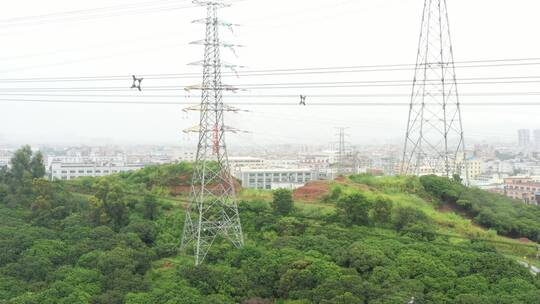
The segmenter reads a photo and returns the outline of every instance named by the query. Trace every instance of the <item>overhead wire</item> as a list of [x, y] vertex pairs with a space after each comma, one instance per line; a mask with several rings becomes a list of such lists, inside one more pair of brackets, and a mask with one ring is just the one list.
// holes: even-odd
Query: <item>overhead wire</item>
[[[42, 99], [7, 99], [1, 98], [0, 102], [20, 102], [49, 103], [80, 104], [95, 104], [114, 105], [119, 104], [142, 105], [193, 105], [198, 104], [193, 102], [169, 101], [154, 101], [150, 102], [138, 101], [126, 101], [112, 100], [108, 101], [100, 100], [64, 100]], [[320, 106], [344, 106], [353, 107], [360, 106], [364, 107], [369, 106], [373, 107], [396, 106], [410, 106], [410, 103], [400, 102], [317, 102], [301, 107]], [[540, 106], [540, 102], [501, 102], [497, 103], [491, 102], [477, 102], [475, 103], [464, 103], [459, 105], [464, 106]], [[251, 106], [292, 106], [299, 107], [298, 103], [294, 102], [229, 102], [228, 105]], [[438, 104], [436, 103], [425, 103], [428, 104]]]
[[[397, 71], [393, 67], [408, 67], [404, 69], [397, 70], [412, 70], [416, 69], [416, 64], [390, 64], [382, 65], [366, 65], [346, 66], [324, 67], [293, 68], [271, 69], [259, 69], [235, 71], [223, 71], [222, 76], [273, 76], [296, 75], [306, 75], [316, 73], [332, 74], [349, 73]], [[456, 68], [476, 68], [493, 67], [516, 66], [535, 66], [540, 65], [540, 58], [512, 58], [510, 59], [497, 59], [481, 60], [455, 61]], [[8, 78], [0, 79], [1, 82], [32, 81], [39, 81], [82, 80], [88, 80], [99, 79], [108, 80], [123, 79], [131, 75], [110, 75], [107, 76], [60, 77], [16, 78]], [[161, 79], [200, 78], [200, 72], [192, 72], [190, 73], [138, 73], [148, 78]], [[487, 63], [481, 64], [471, 65], [468, 63]], [[441, 63], [429, 63], [426, 65], [433, 65]], [[536, 61], [534, 62], [524, 62], [526, 61]], [[460, 65], [462, 64], [468, 64], [470, 65]]]
[[38, 15], [26, 16], [15, 17], [6, 19], [0, 19], [0, 24], [38, 19], [39, 20], [44, 18], [60, 16], [69, 15], [76, 15], [94, 12], [105, 11], [119, 9], [123, 9], [135, 7], [142, 7], [150, 5], [154, 5], [158, 3], [166, 2], [170, 3], [171, 2], [179, 3], [177, 2], [190, 2], [190, 0], [153, 0], [155, 1], [136, 2], [134, 3], [118, 5], [102, 7], [95, 8], [81, 9], [69, 11], [57, 12]]
[[[54, 18], [51, 18], [35, 16], [35, 20], [30, 18], [20, 21], [6, 21], [4, 22], [0, 21], [0, 25], [2, 25], [2, 29], [13, 27], [30, 26], [43, 25], [43, 24], [63, 22], [77, 22], [103, 18], [116, 17], [126, 15], [144, 14], [151, 13], [198, 7], [198, 5], [188, 5], [180, 3], [174, 3], [166, 4], [165, 3], [152, 6], [147, 5], [139, 6], [111, 7], [107, 8], [89, 9], [85, 11], [88, 13], [96, 12], [91, 14], [82, 13], [85, 10], [81, 10], [81, 13], [75, 13], [70, 16], [68, 12], [48, 15]], [[180, 2], [188, 2], [184, 0], [180, 0]], [[67, 15], [63, 17], [62, 15]]]

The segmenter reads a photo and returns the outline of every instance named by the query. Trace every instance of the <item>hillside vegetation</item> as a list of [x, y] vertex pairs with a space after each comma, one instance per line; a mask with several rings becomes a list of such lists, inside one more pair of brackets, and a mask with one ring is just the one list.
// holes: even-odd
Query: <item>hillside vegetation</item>
[[539, 210], [482, 191], [464, 188], [457, 182], [435, 177], [422, 178], [353, 176], [348, 179], [329, 183], [326, 193], [316, 200], [294, 201], [292, 193], [286, 190], [273, 192], [241, 190], [239, 206], [247, 245], [238, 249], [218, 239], [202, 266], [194, 267], [192, 258], [178, 253], [183, 219], [183, 201], [173, 196], [184, 186], [189, 185], [191, 166], [187, 164], [152, 167], [129, 174], [64, 182], [51, 182], [41, 179], [44, 173], [39, 155], [25, 148], [16, 154], [13, 169], [0, 171], [0, 303], [131, 304], [156, 303], [160, 304], [271, 303], [295, 304], [306, 303], [343, 304], [387, 303], [405, 304], [414, 296], [417, 303], [520, 303], [534, 304], [540, 299], [540, 279], [518, 263], [519, 258], [535, 264], [536, 244], [518, 242], [507, 237], [538, 240], [538, 230], [526, 221], [540, 222]]

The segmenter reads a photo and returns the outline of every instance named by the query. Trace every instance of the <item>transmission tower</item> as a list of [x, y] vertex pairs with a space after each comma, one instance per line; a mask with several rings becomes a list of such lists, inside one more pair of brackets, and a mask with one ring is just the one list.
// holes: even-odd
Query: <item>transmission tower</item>
[[206, 28], [206, 39], [191, 43], [204, 46], [204, 60], [191, 64], [203, 66], [203, 79], [201, 85], [190, 86], [188, 90], [201, 90], [201, 102], [199, 106], [186, 109], [200, 111], [200, 122], [198, 126], [185, 131], [188, 132], [199, 132], [199, 138], [193, 174], [191, 192], [187, 208], [182, 239], [181, 249], [184, 250], [193, 245], [195, 264], [199, 265], [203, 262], [214, 241], [219, 238], [227, 239], [236, 247], [242, 246], [244, 242], [237, 204], [234, 180], [230, 173], [225, 138], [225, 132], [238, 132], [224, 124], [224, 112], [231, 111], [235, 112], [239, 110], [223, 105], [223, 91], [236, 89], [222, 84], [221, 69], [226, 68], [234, 69], [235, 65], [225, 64], [221, 61], [220, 54], [221, 48], [232, 48], [236, 45], [220, 42], [219, 31], [222, 26], [230, 27], [234, 25], [218, 19], [218, 9], [231, 6], [220, 1], [194, 1], [195, 4], [206, 7], [207, 11], [207, 17], [193, 22], [205, 24]]
[[338, 134], [337, 134], [339, 138], [338, 145], [338, 165], [337, 174], [338, 176], [346, 174], [345, 173], [345, 158], [346, 160], [345, 153], [346, 153], [345, 149], [345, 136], [346, 136], [345, 132], [346, 128], [340, 127], [342, 128], [338, 128], [339, 132]]
[[[459, 98], [455, 71], [454, 58], [449, 26], [446, 0], [425, 0], [411, 100], [401, 169], [401, 173], [419, 175], [432, 174], [450, 177], [456, 174], [460, 175], [462, 166], [467, 176], [465, 154], [465, 146]], [[469, 181], [466, 175], [464, 180]]]

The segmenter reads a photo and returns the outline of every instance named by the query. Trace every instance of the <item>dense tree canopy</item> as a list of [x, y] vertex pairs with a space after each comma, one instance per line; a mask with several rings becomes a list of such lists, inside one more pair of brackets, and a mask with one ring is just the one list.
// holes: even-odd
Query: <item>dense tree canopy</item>
[[[421, 198], [432, 199], [435, 203], [456, 204], [479, 215], [491, 208], [496, 220], [500, 211], [489, 195], [481, 191], [464, 189], [454, 182], [432, 178], [417, 180], [375, 180], [365, 177], [351, 178], [372, 188], [338, 185], [320, 203], [294, 206], [291, 191], [281, 190], [274, 192], [273, 198], [243, 200], [239, 206], [246, 242], [244, 247], [237, 249], [225, 242], [216, 241], [204, 265], [195, 268], [192, 258], [178, 254], [183, 217], [181, 200], [171, 200], [168, 190], [165, 196], [155, 194], [168, 184], [173, 188], [179, 185], [170, 179], [169, 172], [182, 172], [180, 178], [184, 179], [187, 165], [169, 166], [164, 169], [158, 167], [131, 174], [70, 182], [50, 182], [41, 178], [43, 174], [32, 160], [40, 162], [36, 154], [25, 148], [16, 154], [13, 168], [3, 170], [0, 176], [0, 303], [131, 304], [155, 303], [160, 304], [224, 303], [263, 304], [275, 303], [290, 304], [310, 303], [339, 304], [404, 304], [414, 297], [417, 303], [537, 303], [540, 298], [540, 280], [512, 258], [499, 253], [494, 243], [480, 240], [450, 239], [438, 232], [439, 227], [432, 214], [415, 206], [410, 200], [427, 206], [431, 203]], [[382, 183], [387, 191], [376, 190]], [[134, 188], [144, 185], [136, 194]]]
[[473, 188], [468, 188], [457, 182], [443, 178], [434, 176], [423, 176], [420, 180], [426, 191], [444, 204], [448, 204], [458, 207], [471, 217], [479, 224], [485, 227], [494, 229], [501, 234], [516, 238], [525, 237], [535, 241], [540, 241], [540, 208], [507, 198], [501, 195], [488, 192]]

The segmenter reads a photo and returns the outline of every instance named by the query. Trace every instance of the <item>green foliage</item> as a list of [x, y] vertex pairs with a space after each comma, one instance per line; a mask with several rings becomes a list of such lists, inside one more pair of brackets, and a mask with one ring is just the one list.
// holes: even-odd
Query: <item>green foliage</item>
[[[502, 208], [494, 197], [478, 190], [465, 189], [458, 182], [433, 178], [377, 178], [370, 176], [357, 176], [350, 178], [369, 186], [335, 185], [326, 203], [321, 206], [294, 206], [290, 190], [275, 190], [273, 202], [261, 196], [255, 200], [240, 201], [239, 207], [246, 243], [241, 249], [217, 239], [203, 266], [195, 267], [191, 257], [177, 255], [184, 219], [181, 203], [154, 195], [164, 185], [168, 190], [182, 184], [189, 172], [189, 164], [153, 167], [145, 171], [98, 179], [84, 179], [73, 182], [49, 182], [32, 176], [31, 169], [18, 164], [20, 180], [16, 182], [10, 170], [0, 172], [0, 303], [89, 304], [193, 304], [234, 304], [305, 303], [328, 304], [406, 304], [413, 295], [418, 303], [537, 303], [540, 296], [540, 279], [513, 260], [501, 254], [488, 242], [448, 239], [439, 235], [437, 223], [427, 209], [417, 206], [432, 206], [418, 196], [463, 208], [485, 223], [504, 226], [504, 220], [513, 222], [512, 233], [522, 233], [526, 227], [517, 224], [517, 213]], [[534, 210], [518, 209], [528, 227], [536, 227], [526, 221], [534, 219]], [[27, 151], [17, 155], [21, 165], [32, 159]], [[74, 184], [84, 195], [68, 192]], [[142, 186], [142, 194], [134, 194], [135, 188]]]
[[516, 238], [525, 237], [535, 241], [540, 241], [540, 208], [536, 206], [527, 205], [521, 202], [515, 201], [500, 195], [483, 191], [475, 188], [468, 188], [455, 181], [440, 177], [432, 176], [424, 176], [419, 179], [427, 192], [443, 203], [452, 205], [461, 210], [469, 216], [476, 222], [484, 227], [496, 230], [499, 234]]
[[368, 200], [366, 196], [361, 193], [354, 193], [354, 194], [345, 196], [338, 201], [337, 207], [340, 212], [340, 216], [341, 216], [347, 225], [369, 225], [369, 213], [372, 206], [372, 201]]
[[106, 179], [102, 179], [95, 187], [95, 195], [91, 198], [90, 203], [91, 208], [90, 212], [90, 216], [93, 222], [96, 226], [109, 224], [116, 229], [119, 229], [127, 225], [129, 221], [127, 204], [125, 195], [120, 185], [114, 182], [111, 182]]
[[392, 208], [393, 210], [393, 204], [391, 200], [387, 198], [383, 197], [376, 197], [374, 204], [373, 202], [373, 207], [371, 211], [371, 216], [375, 222], [381, 223], [384, 224], [389, 222], [391, 218]]
[[399, 231], [403, 230], [407, 226], [421, 222], [427, 222], [428, 220], [427, 216], [421, 211], [417, 209], [410, 207], [400, 207], [394, 209], [392, 216], [392, 224], [394, 225], [395, 229]]
[[285, 189], [278, 189], [273, 192], [273, 196], [272, 207], [275, 213], [279, 215], [286, 215], [290, 214], [293, 210], [294, 206], [292, 195], [292, 191]]

